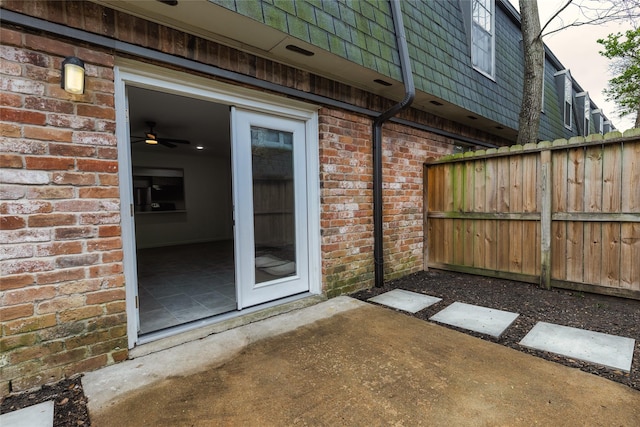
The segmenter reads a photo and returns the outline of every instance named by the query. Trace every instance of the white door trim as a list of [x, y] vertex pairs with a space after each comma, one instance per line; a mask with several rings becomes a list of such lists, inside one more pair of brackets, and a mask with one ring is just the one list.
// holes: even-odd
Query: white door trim
[[[309, 291], [308, 264], [307, 206], [306, 139], [305, 125], [303, 121], [232, 107], [232, 152], [234, 176], [234, 203], [237, 211], [235, 231], [237, 301], [239, 309], [304, 292]], [[252, 141], [251, 130], [254, 126], [287, 132], [293, 134], [293, 166], [295, 235], [294, 239], [296, 274], [256, 284], [254, 210], [254, 182], [252, 159]]]
[[136, 306], [137, 288], [137, 281], [134, 220], [131, 214], [130, 207], [133, 202], [131, 175], [131, 160], [129, 148], [129, 135], [128, 114], [126, 102], [126, 86], [128, 85], [191, 97], [272, 115], [304, 121], [306, 134], [307, 186], [307, 202], [308, 224], [307, 228], [309, 279], [309, 293], [318, 294], [322, 293], [320, 235], [320, 202], [318, 120], [317, 106], [271, 94], [224, 83], [198, 76], [126, 59], [117, 58], [114, 74], [116, 117], [116, 135], [118, 142], [118, 150], [121, 214], [126, 300], [128, 344], [131, 349], [139, 342], [138, 332], [139, 318]]

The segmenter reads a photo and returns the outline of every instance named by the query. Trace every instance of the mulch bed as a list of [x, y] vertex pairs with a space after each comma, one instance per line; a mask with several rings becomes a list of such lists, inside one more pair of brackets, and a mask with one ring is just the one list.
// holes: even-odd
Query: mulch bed
[[[532, 284], [432, 269], [425, 272], [419, 272], [387, 283], [382, 287], [358, 292], [350, 296], [365, 301], [374, 296], [397, 288], [442, 298], [440, 302], [414, 314], [401, 312], [425, 320], [455, 301], [519, 313], [518, 319], [499, 338], [447, 325], [443, 326], [549, 360], [618, 382], [640, 391], [640, 301], [630, 299], [558, 289], [546, 290]], [[631, 373], [592, 364], [547, 352], [527, 348], [518, 344], [538, 321], [546, 322], [636, 339]]]
[[[512, 281], [430, 269], [426, 272], [419, 272], [387, 283], [382, 287], [358, 292], [350, 296], [364, 301], [379, 294], [395, 289], [402, 289], [443, 298], [440, 302], [414, 314], [404, 313], [425, 320], [453, 302], [460, 302], [519, 313], [520, 315], [501, 337], [497, 338], [447, 325], [443, 326], [549, 360], [618, 382], [640, 391], [640, 301], [558, 289], [544, 290], [535, 285]], [[525, 348], [518, 343], [538, 321], [541, 321], [636, 339], [636, 343], [631, 371], [627, 373], [546, 352]], [[79, 375], [51, 385], [46, 385], [37, 390], [8, 396], [0, 403], [0, 413], [9, 412], [49, 400], [55, 400], [54, 426], [91, 426], [86, 401]]]
[[13, 394], [3, 399], [0, 405], [0, 412], [2, 414], [51, 400], [54, 400], [54, 426], [62, 426], [66, 427], [77, 426], [91, 426], [87, 406], [87, 399], [83, 391], [80, 374], [71, 378], [62, 380], [53, 384], [45, 385], [38, 389], [17, 394]]

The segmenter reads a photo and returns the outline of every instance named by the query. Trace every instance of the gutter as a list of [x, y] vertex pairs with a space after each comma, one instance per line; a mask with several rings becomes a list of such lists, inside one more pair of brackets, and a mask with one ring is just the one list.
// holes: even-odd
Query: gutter
[[415, 96], [415, 89], [402, 16], [401, 7], [399, 0], [390, 0], [391, 10], [395, 28], [396, 39], [399, 51], [401, 66], [405, 88], [405, 96], [403, 100], [386, 111], [382, 112], [375, 118], [373, 126], [373, 207], [374, 233], [374, 241], [375, 287], [382, 287], [384, 283], [383, 224], [383, 188], [382, 181], [383, 172], [382, 157], [382, 127], [384, 123], [403, 109], [407, 108], [413, 101]]

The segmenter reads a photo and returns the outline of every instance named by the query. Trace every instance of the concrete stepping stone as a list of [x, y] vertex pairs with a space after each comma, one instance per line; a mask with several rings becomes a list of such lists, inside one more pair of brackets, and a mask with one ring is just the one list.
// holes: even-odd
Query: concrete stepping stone
[[0, 415], [0, 426], [5, 427], [23, 427], [27, 426], [42, 427], [52, 427], [54, 419], [54, 401], [50, 400], [39, 404], [34, 405], [18, 410]]
[[520, 314], [458, 302], [453, 303], [430, 318], [430, 320], [493, 336], [498, 337], [507, 329]]
[[628, 372], [630, 372], [634, 350], [635, 340], [628, 338], [543, 322], [538, 322], [520, 342], [521, 345], [531, 348], [546, 351]]
[[412, 313], [415, 313], [442, 300], [441, 298], [440, 298], [399, 289], [395, 289], [393, 290], [368, 299], [369, 301], [394, 308]]

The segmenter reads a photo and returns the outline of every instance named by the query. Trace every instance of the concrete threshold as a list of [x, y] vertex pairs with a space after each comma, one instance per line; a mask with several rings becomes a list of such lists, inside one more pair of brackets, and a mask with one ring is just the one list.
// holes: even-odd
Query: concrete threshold
[[318, 304], [318, 299], [314, 299], [314, 305], [309, 305], [312, 301], [300, 302], [298, 308], [306, 306], [306, 310], [297, 310], [290, 306], [288, 312], [283, 312], [284, 306], [275, 312], [269, 311], [256, 314], [256, 318], [237, 319], [238, 327], [230, 328], [233, 322], [227, 324], [227, 330], [200, 338], [195, 335], [189, 335], [190, 341], [184, 342], [185, 337], [176, 337], [168, 338], [172, 347], [161, 350], [153, 346], [149, 346], [145, 355], [138, 354], [135, 358], [85, 374], [82, 381], [90, 413], [97, 412], [109, 406], [116, 404], [129, 393], [144, 388], [169, 376], [186, 376], [220, 364], [230, 359], [251, 343], [285, 333], [346, 311], [367, 305], [366, 303], [347, 297], [338, 297]]
[[233, 312], [217, 316], [211, 320], [204, 320], [192, 323], [187, 326], [180, 326], [170, 330], [148, 335], [143, 338], [143, 343], [135, 347], [129, 351], [129, 358], [133, 359], [153, 353], [175, 347], [191, 341], [197, 340], [232, 329], [269, 318], [317, 304], [325, 300], [327, 296], [304, 294], [300, 296], [296, 296], [246, 309], [241, 312]]

